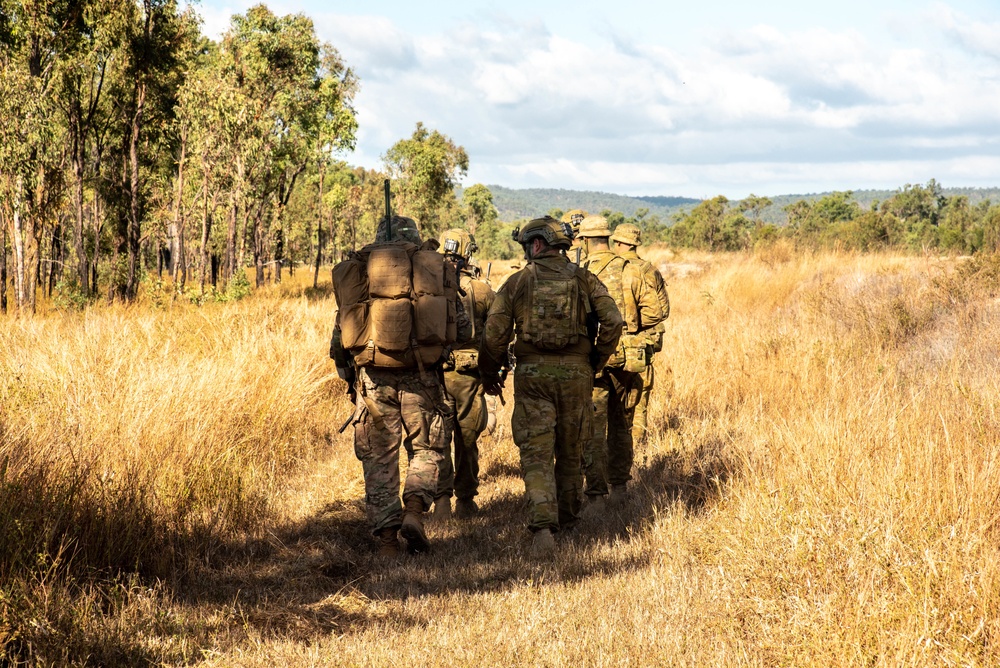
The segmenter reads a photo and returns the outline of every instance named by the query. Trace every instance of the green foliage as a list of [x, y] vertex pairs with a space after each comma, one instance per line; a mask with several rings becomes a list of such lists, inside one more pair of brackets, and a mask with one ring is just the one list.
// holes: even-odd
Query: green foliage
[[82, 311], [90, 302], [91, 298], [89, 294], [82, 290], [74, 275], [65, 275], [56, 283], [52, 296], [52, 302], [54, 307], [60, 310], [71, 311]]
[[216, 300], [222, 302], [239, 301], [252, 294], [253, 289], [245, 272], [241, 270], [235, 273], [231, 280], [227, 284], [225, 292], [218, 294]]
[[454, 190], [460, 178], [468, 171], [469, 159], [464, 149], [436, 130], [431, 131], [418, 122], [411, 138], [397, 141], [383, 157], [388, 173], [398, 184], [396, 209], [400, 214], [416, 218], [425, 236], [436, 237], [442, 230], [452, 226], [460, 219]]

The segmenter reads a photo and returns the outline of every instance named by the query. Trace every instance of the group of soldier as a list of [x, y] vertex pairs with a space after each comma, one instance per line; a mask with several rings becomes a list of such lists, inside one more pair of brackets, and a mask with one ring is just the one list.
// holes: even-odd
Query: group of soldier
[[[663, 278], [653, 265], [639, 257], [640, 228], [624, 223], [611, 230], [606, 219], [576, 210], [557, 220], [548, 216], [532, 220], [513, 233], [524, 251], [525, 264], [494, 291], [472, 257], [477, 249], [473, 237], [463, 229], [447, 230], [439, 240], [421, 240], [415, 221], [401, 216], [386, 217], [374, 242], [333, 269], [339, 311], [330, 350], [355, 402], [356, 410], [344, 427], [354, 424], [355, 453], [363, 466], [367, 510], [381, 557], [400, 554], [400, 534], [411, 553], [430, 549], [423, 520], [467, 519], [478, 515], [479, 439], [491, 416], [488, 407], [495, 397], [502, 401], [507, 372], [513, 367], [514, 401], [511, 424], [527, 498], [532, 557], [547, 559], [556, 552], [554, 533], [571, 529], [583, 515], [599, 516], [628, 496], [635, 442], [645, 438], [647, 404], [653, 383], [653, 355], [660, 350], [669, 303]], [[388, 267], [407, 276], [386, 293], [384, 275]], [[447, 300], [446, 322], [438, 323], [429, 302]], [[399, 450], [402, 443], [408, 462], [400, 496]]]

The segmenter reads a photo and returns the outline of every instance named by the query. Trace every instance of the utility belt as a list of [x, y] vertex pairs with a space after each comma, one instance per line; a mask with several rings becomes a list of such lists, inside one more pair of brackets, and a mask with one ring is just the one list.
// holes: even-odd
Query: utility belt
[[590, 367], [589, 357], [585, 354], [544, 354], [531, 353], [527, 354], [516, 354], [516, 360], [517, 364], [552, 364], [572, 366], [575, 365], [586, 366]]

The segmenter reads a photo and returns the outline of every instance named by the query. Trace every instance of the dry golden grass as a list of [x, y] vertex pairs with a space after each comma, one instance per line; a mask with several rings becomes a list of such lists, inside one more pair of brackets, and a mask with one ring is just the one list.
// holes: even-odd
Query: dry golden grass
[[[1000, 424], [1000, 261], [797, 253], [774, 247], [752, 257], [647, 251], [668, 278], [673, 308], [650, 416], [651, 439], [638, 453], [631, 500], [558, 540], [559, 556], [549, 565], [524, 558], [528, 538], [516, 454], [508, 430], [510, 396], [497, 433], [483, 439], [481, 518], [431, 528], [432, 553], [395, 562], [375, 561], [363, 513], [363, 484], [349, 435], [335, 432], [350, 410], [325, 356], [333, 300], [290, 281], [242, 303], [198, 308], [175, 304], [163, 311], [102, 309], [25, 321], [0, 320], [0, 444], [6, 464], [0, 526], [22, 542], [4, 549], [0, 636], [9, 654], [43, 664], [366, 665], [991, 666], [1000, 662], [998, 536], [1000, 464], [996, 449]], [[146, 576], [109, 579], [84, 568], [97, 563], [110, 572], [132, 563]], [[63, 535], [63, 563], [36, 556], [56, 553]]]

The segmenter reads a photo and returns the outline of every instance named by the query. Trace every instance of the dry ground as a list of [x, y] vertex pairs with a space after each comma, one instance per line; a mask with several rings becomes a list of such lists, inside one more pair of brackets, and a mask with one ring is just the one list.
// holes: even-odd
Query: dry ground
[[[654, 433], [637, 455], [632, 498], [559, 540], [556, 561], [541, 565], [526, 558], [527, 534], [516, 452], [508, 433], [510, 394], [496, 433], [483, 439], [481, 518], [431, 527], [432, 553], [390, 561], [374, 559], [363, 510], [363, 484], [349, 435], [335, 432], [350, 410], [324, 356], [333, 304], [329, 294], [288, 283], [238, 305], [95, 311], [0, 323], [0, 438], [8, 493], [0, 513], [6, 532], [34, 506], [19, 497], [42, 462], [54, 482], [73, 475], [95, 529], [78, 533], [79, 544], [107, 535], [147, 542], [120, 555], [67, 543], [64, 560], [26, 570], [24, 556], [7, 568], [0, 631], [8, 657], [42, 664], [263, 666], [382, 665], [987, 666], [1000, 663], [997, 548], [1000, 303], [1000, 261], [841, 255], [802, 256], [778, 247], [754, 257], [651, 253], [667, 277], [673, 305], [650, 421]], [[144, 575], [113, 580], [81, 574], [72, 562], [108, 553], [112, 563], [133, 560]], [[128, 523], [107, 521], [109, 506], [130, 511]]]

